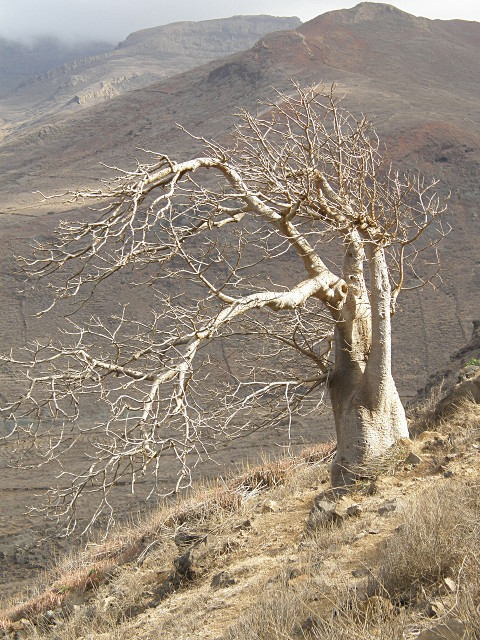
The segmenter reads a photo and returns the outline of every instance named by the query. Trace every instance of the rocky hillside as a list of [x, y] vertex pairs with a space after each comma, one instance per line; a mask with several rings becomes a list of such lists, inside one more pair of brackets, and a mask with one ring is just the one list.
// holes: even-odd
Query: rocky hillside
[[[265, 34], [274, 31], [294, 28], [300, 24], [299, 18], [281, 18], [260, 16], [236, 16], [231, 18], [198, 22], [181, 22], [139, 31], [132, 34], [113, 51], [102, 50], [101, 55], [84, 54], [56, 68], [52, 65], [34, 77], [15, 85], [0, 101], [0, 114], [5, 120], [4, 135], [14, 135], [20, 128], [75, 113], [84, 108], [110, 99], [131, 90], [140, 88], [217, 58], [247, 49]], [[8, 63], [13, 70], [25, 60], [25, 71], [31, 71], [32, 67], [28, 63], [29, 58], [25, 56], [17, 60], [8, 57]]]
[[414, 406], [421, 402], [434, 402], [440, 415], [455, 409], [456, 405], [464, 398], [468, 397], [480, 404], [480, 320], [473, 320], [473, 332], [469, 341], [460, 349], [452, 355], [447, 366], [429, 377], [426, 386], [418, 391]]
[[208, 640], [269, 640], [276, 637], [288, 640], [354, 640], [393, 639], [426, 640], [479, 638], [480, 628], [480, 594], [478, 546], [480, 542], [480, 507], [477, 490], [480, 479], [480, 406], [465, 400], [447, 420], [433, 422], [412, 441], [400, 442], [378, 468], [370, 470], [362, 481], [340, 496], [328, 489], [329, 446], [313, 448], [299, 456], [262, 464], [227, 482], [205, 487], [177, 505], [162, 508], [131, 528], [119, 530], [108, 541], [90, 545], [83, 553], [60, 563], [31, 599], [5, 603], [0, 615], [0, 632], [7, 638], [114, 639], [193, 638]]
[[[354, 113], [375, 116], [375, 124], [396, 166], [421, 171], [428, 176], [438, 176], [441, 193], [451, 192], [449, 215], [445, 217], [445, 231], [452, 228], [439, 248], [442, 264], [440, 289], [413, 290], [402, 295], [394, 322], [394, 375], [405, 398], [414, 395], [430, 373], [448, 367], [449, 357], [469, 339], [472, 319], [477, 318], [480, 301], [479, 217], [480, 127], [479, 90], [480, 24], [457, 21], [432, 21], [411, 16], [381, 3], [363, 3], [352, 9], [327, 13], [295, 29], [263, 36], [251, 49], [218, 60], [82, 110], [67, 112], [40, 125], [29, 123], [0, 141], [0, 196], [2, 203], [0, 231], [3, 250], [0, 260], [0, 293], [4, 303], [0, 308], [0, 327], [5, 350], [23, 344], [27, 336], [52, 334], [58, 327], [58, 318], [43, 319], [40, 328], [32, 315], [44, 302], [41, 291], [28, 297], [21, 293], [21, 276], [15, 268], [13, 254], [26, 253], [31, 238], [48, 238], [60, 218], [78, 218], [87, 214], [59, 201], [41, 204], [36, 189], [50, 194], [85, 185], [96, 186], [99, 179], [112, 173], [99, 162], [132, 168], [141, 147], [162, 151], [176, 158], [198, 152], [201, 147], [174, 126], [177, 121], [199, 135], [226, 140], [234, 120], [231, 112], [241, 105], [256, 111], [259, 99], [273, 96], [272, 86], [288, 92], [291, 77], [302, 84], [336, 82], [339, 94], [345, 95], [344, 102]], [[14, 475], [5, 467], [0, 467], [1, 504], [8, 504], [8, 522], [2, 511], [3, 534], [8, 538], [14, 521], [19, 547], [27, 526], [22, 515], [32, 481]], [[147, 302], [121, 285], [100, 290], [95, 312], [109, 316], [119, 300], [147, 306]], [[293, 424], [293, 433], [299, 440], [320, 441], [331, 432], [331, 424], [314, 415], [308, 424]], [[235, 464], [248, 447], [258, 452], [263, 442], [244, 443], [234, 451], [224, 450], [224, 461]], [[0, 372], [0, 394], [9, 392], [15, 382], [5, 367]], [[35, 490], [48, 488], [48, 477], [35, 475]], [[267, 434], [263, 448], [272, 450], [276, 441], [276, 434]], [[282, 270], [267, 275], [281, 283]], [[293, 271], [298, 266], [290, 263], [284, 267]]]

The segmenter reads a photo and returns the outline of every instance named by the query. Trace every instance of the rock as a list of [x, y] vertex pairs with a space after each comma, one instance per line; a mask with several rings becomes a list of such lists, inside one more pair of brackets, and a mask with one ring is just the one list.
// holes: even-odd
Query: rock
[[273, 513], [278, 511], [279, 509], [279, 505], [276, 501], [272, 500], [265, 500], [262, 505], [262, 512], [265, 513]]
[[204, 536], [204, 538], [196, 543], [185, 553], [174, 559], [175, 574], [174, 579], [177, 582], [185, 580], [192, 580], [203, 574], [209, 563], [209, 553], [211, 549], [210, 541], [208, 536]]
[[326, 524], [331, 523], [341, 524], [346, 518], [361, 514], [361, 507], [348, 496], [344, 495], [335, 501], [331, 497], [332, 493], [325, 497], [325, 494], [320, 494], [315, 500], [314, 506], [310, 512], [307, 524], [307, 528], [311, 529], [315, 529]]
[[200, 541], [205, 537], [205, 533], [191, 533], [183, 529], [179, 529], [175, 535], [174, 540], [177, 547], [181, 550], [194, 544]]
[[416, 638], [416, 640], [464, 640], [467, 636], [467, 630], [465, 625], [460, 620], [452, 619], [445, 623], [439, 624], [432, 628], [422, 631]]
[[452, 579], [448, 577], [444, 578], [444, 583], [447, 588], [450, 592], [455, 593], [457, 590], [457, 583]]
[[313, 530], [331, 523], [341, 524], [343, 517], [336, 512], [336, 503], [325, 499], [319, 499], [317, 498], [310, 512], [307, 524], [307, 528]]
[[382, 516], [392, 512], [396, 510], [396, 500], [391, 500], [384, 503], [377, 510], [378, 514]]
[[301, 632], [304, 637], [306, 633], [307, 634], [311, 634], [315, 632], [319, 627], [319, 624], [317, 620], [311, 617], [308, 617], [301, 625]]
[[376, 494], [378, 490], [377, 484], [375, 480], [372, 480], [367, 487], [365, 491], [365, 495], [370, 496], [372, 496]]
[[356, 516], [361, 514], [362, 510], [361, 506], [355, 503], [348, 507], [346, 511], [346, 515], [349, 516]]
[[[186, 552], [174, 559], [174, 569], [168, 576], [164, 582], [159, 584], [153, 591], [153, 595], [147, 606], [149, 608], [155, 607], [168, 596], [176, 591], [186, 582], [193, 581], [204, 573], [209, 567], [212, 561], [211, 557], [214, 552], [214, 550], [210, 536], [204, 536], [201, 540], [192, 545]], [[163, 579], [163, 574], [159, 574], [162, 576], [158, 579]]]
[[431, 601], [433, 602], [428, 602], [426, 606], [426, 612], [427, 616], [432, 617], [438, 617], [444, 613], [445, 608], [442, 602], [437, 600]]
[[359, 578], [367, 576], [369, 574], [369, 570], [368, 569], [363, 567], [363, 568], [356, 569], [352, 571], [352, 573], [353, 577]]
[[462, 373], [459, 375], [458, 380], [459, 383], [466, 381], [464, 380], [469, 380], [476, 377], [480, 372], [479, 369], [479, 365], [470, 364], [470, 365], [467, 364], [464, 368]]
[[419, 456], [416, 454], [412, 452], [410, 452], [406, 459], [406, 463], [415, 466], [422, 463], [423, 459]]
[[343, 518], [357, 515], [361, 512], [361, 508], [359, 504], [354, 501], [348, 496], [344, 494], [336, 503], [335, 510], [338, 515], [343, 517]]
[[226, 572], [222, 571], [214, 576], [211, 582], [211, 587], [216, 590], [217, 589], [223, 588], [234, 585], [236, 582], [232, 576]]

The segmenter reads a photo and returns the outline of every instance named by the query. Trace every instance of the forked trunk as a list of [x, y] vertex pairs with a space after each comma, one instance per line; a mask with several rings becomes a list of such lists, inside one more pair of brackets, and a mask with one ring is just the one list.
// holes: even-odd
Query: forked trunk
[[348, 296], [341, 314], [337, 319], [335, 331], [335, 365], [330, 387], [330, 393], [337, 435], [337, 453], [332, 465], [331, 475], [333, 486], [342, 486], [365, 474], [372, 465], [380, 459], [396, 440], [409, 437], [406, 416], [391, 373], [391, 338], [390, 305], [391, 294], [384, 252], [372, 243], [366, 249], [370, 272], [370, 291], [368, 295], [363, 277], [363, 249], [360, 254], [351, 246], [345, 260], [345, 267], [351, 284]]
[[388, 449], [400, 438], [409, 436], [405, 413], [392, 376], [383, 379], [380, 385], [375, 373], [360, 370], [356, 363], [348, 362], [348, 358], [341, 358], [336, 366], [330, 390], [330, 394], [334, 416], [337, 436], [337, 452], [331, 468], [332, 486], [339, 486], [350, 484], [354, 479], [366, 474], [373, 464], [379, 461]]

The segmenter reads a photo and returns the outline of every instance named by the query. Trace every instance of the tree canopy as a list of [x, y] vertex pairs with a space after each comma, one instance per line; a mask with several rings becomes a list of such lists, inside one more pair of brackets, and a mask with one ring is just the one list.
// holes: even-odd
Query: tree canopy
[[[127, 476], [132, 490], [138, 477], [151, 473], [157, 477], [166, 453], [178, 463], [177, 490], [190, 484], [192, 466], [214, 453], [220, 443], [282, 420], [293, 426], [295, 413], [320, 411], [326, 388], [331, 392], [338, 442], [334, 482], [348, 481], [356, 467], [381, 454], [398, 438], [409, 434], [391, 372], [391, 316], [404, 286], [422, 286], [439, 274], [435, 247], [445, 232], [439, 217], [446, 207], [435, 192], [436, 182], [400, 173], [385, 161], [372, 123], [343, 109], [333, 90], [293, 87], [292, 94], [278, 94], [275, 100], [262, 105], [257, 116], [242, 110], [226, 144], [187, 136], [204, 145], [203, 155], [181, 161], [148, 151], [148, 161], [126, 171], [115, 168], [116, 175], [99, 188], [69, 194], [71, 200], [92, 203], [93, 213], [84, 220], [62, 222], [51, 242], [35, 244], [33, 256], [22, 259], [30, 282], [47, 282], [54, 299], [46, 312], [56, 305], [69, 321], [60, 336], [29, 344], [22, 355], [12, 353], [3, 359], [23, 371], [27, 385], [23, 396], [3, 407], [12, 427], [10, 439], [50, 434], [42, 458], [62, 460], [64, 448], [75, 446], [79, 434], [87, 430], [92, 446], [83, 474], [72, 474], [65, 468], [46, 508], [49, 514], [66, 519], [67, 531], [75, 527], [77, 501], [93, 492], [99, 492], [98, 507], [92, 521], [107, 509], [112, 488]], [[147, 291], [148, 309], [120, 303], [118, 313], [111, 317], [87, 316], [90, 301], [119, 274], [133, 287]], [[95, 420], [84, 423], [83, 407], [96, 402]]]

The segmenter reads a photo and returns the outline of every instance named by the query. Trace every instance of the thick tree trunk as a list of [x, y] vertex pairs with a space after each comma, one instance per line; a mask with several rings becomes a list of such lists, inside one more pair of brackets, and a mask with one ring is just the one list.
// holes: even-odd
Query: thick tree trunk
[[330, 385], [330, 393], [337, 435], [337, 453], [332, 465], [331, 473], [333, 487], [348, 484], [365, 474], [399, 438], [408, 437], [407, 421], [391, 372], [390, 284], [383, 250], [372, 244], [366, 248], [370, 272], [370, 291], [368, 295], [363, 277], [363, 250], [353, 244], [348, 248], [344, 266], [350, 284], [348, 295], [340, 316], [336, 318], [335, 339], [335, 366]]
[[355, 366], [336, 366], [330, 391], [337, 436], [337, 452], [331, 468], [332, 486], [339, 486], [351, 483], [354, 479], [366, 474], [372, 467], [399, 438], [408, 437], [408, 429], [404, 410], [392, 377], [383, 383], [380, 394], [376, 389], [372, 389], [376, 384], [365, 372], [360, 373]]

